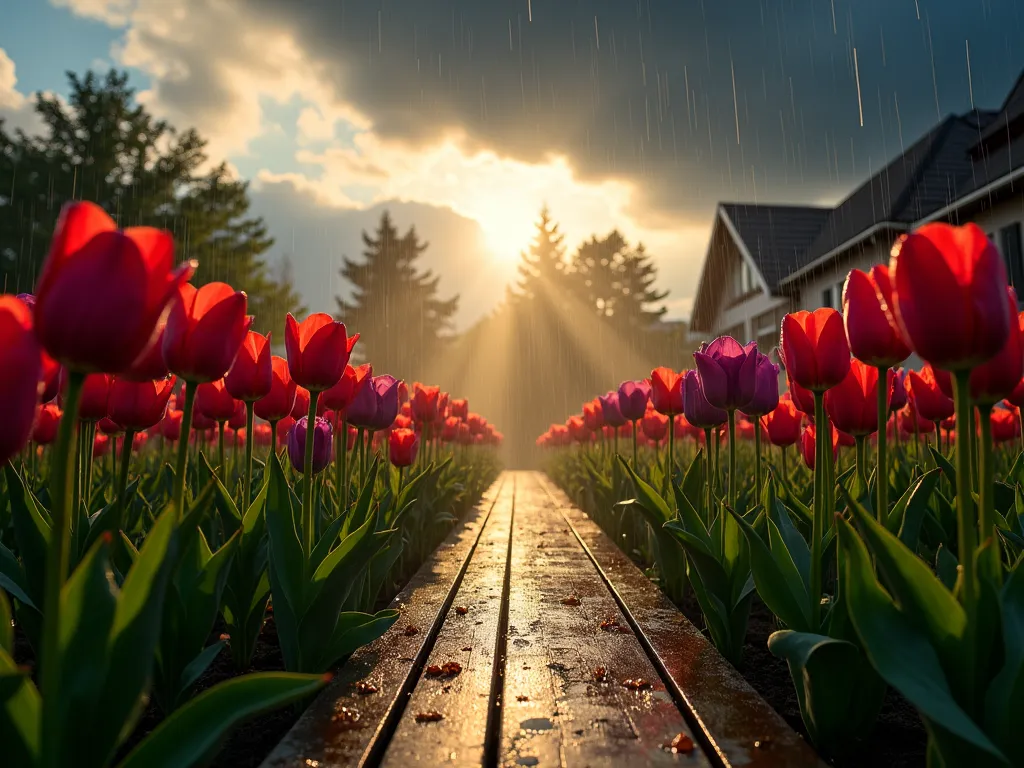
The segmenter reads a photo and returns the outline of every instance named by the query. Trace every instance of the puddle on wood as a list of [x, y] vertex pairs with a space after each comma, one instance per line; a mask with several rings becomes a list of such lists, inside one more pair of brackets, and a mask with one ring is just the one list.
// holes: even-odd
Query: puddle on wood
[[553, 722], [547, 718], [530, 718], [520, 723], [520, 730], [526, 732], [538, 732], [550, 730], [554, 728]]

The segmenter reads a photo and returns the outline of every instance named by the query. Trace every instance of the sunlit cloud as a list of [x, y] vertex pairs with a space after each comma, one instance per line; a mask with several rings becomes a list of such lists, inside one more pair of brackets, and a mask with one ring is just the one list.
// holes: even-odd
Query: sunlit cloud
[[17, 89], [17, 78], [15, 64], [4, 50], [0, 47], [0, 119], [4, 120], [7, 129], [21, 129], [31, 133], [39, 127], [40, 122], [33, 109], [32, 101]]

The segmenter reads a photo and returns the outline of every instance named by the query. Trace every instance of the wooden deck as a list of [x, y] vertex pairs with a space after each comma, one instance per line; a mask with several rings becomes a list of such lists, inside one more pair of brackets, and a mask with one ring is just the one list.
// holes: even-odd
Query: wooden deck
[[822, 765], [814, 753], [717, 653], [706, 640], [585, 515], [543, 474], [532, 472], [505, 472], [393, 603], [403, 617], [386, 635], [354, 655], [266, 761], [264, 768], [326, 768], [336, 766], [624, 766], [667, 765], [797, 767]]

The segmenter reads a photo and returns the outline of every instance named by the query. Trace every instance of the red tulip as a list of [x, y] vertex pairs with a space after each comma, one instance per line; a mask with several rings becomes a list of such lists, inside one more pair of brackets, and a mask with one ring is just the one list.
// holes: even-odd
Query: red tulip
[[97, 422], [97, 427], [100, 432], [109, 436], [122, 435], [125, 433], [125, 427], [114, 421], [111, 417], [107, 416]]
[[789, 391], [788, 393], [795, 407], [801, 412], [807, 415], [814, 419], [814, 406], [813, 393], [793, 380], [787, 373], [787, 383]]
[[114, 381], [111, 391], [109, 404], [110, 418], [125, 429], [137, 432], [150, 428], [164, 419], [168, 400], [176, 380], [172, 377], [148, 382], [133, 382], [119, 378]]
[[315, 312], [300, 323], [289, 313], [286, 319], [285, 338], [288, 362], [292, 377], [300, 385], [311, 391], [319, 392], [330, 388], [336, 384], [344, 372], [352, 350], [359, 337], [358, 333], [349, 338], [344, 324], [335, 321], [329, 314]]
[[0, 402], [3, 406], [0, 410], [0, 464], [4, 463], [20, 451], [31, 435], [40, 388], [40, 379], [42, 371], [42, 351], [33, 331], [33, 318], [31, 309], [13, 295], [2, 295], [0, 299]]
[[1017, 439], [1020, 435], [1020, 420], [1018, 415], [1010, 410], [999, 408], [994, 408], [991, 414], [991, 431], [994, 442], [999, 443], [1004, 443]]
[[935, 431], [935, 422], [922, 418], [920, 414], [915, 408], [913, 399], [911, 397], [906, 406], [897, 412], [897, 419], [900, 430], [907, 435], [912, 435], [916, 432], [931, 432]]
[[161, 435], [168, 441], [177, 441], [180, 437], [183, 411], [179, 410], [168, 409], [164, 417], [161, 421], [158, 426]]
[[323, 392], [320, 397], [320, 401], [327, 407], [338, 411], [343, 417], [345, 410], [362, 388], [367, 385], [372, 376], [372, 367], [369, 363], [355, 367], [347, 365], [337, 384]]
[[893, 311], [903, 336], [918, 355], [935, 366], [946, 370], [969, 369], [995, 356], [1005, 345], [1013, 321], [1005, 299], [1007, 279], [1002, 257], [980, 228], [973, 223], [960, 227], [934, 222], [899, 238], [893, 248], [890, 266], [893, 283]]
[[224, 378], [224, 382], [227, 389], [235, 399], [245, 402], [254, 402], [267, 395], [271, 390], [273, 383], [270, 340], [269, 334], [265, 336], [250, 330], [245, 336], [232, 366]]
[[[842, 382], [825, 393], [824, 402], [827, 414], [837, 429], [853, 436], [866, 436], [878, 430], [878, 369], [855, 358], [851, 363], [850, 371]], [[891, 369], [888, 375], [891, 381], [892, 374]]]
[[954, 415], [954, 404], [952, 399], [945, 394], [940, 386], [935, 371], [931, 365], [927, 364], [922, 367], [921, 372], [909, 371], [906, 380], [908, 395], [920, 417], [929, 421], [940, 421]]
[[56, 438], [60, 419], [62, 414], [61, 409], [55, 404], [50, 403], [39, 406], [32, 432], [32, 441], [41, 445], [51, 444]]
[[448, 417], [445, 421], [442, 431], [441, 436], [442, 441], [447, 442], [452, 442], [456, 440], [458, 435], [459, 427], [462, 422], [457, 417]]
[[398, 387], [397, 391], [399, 403], [406, 404], [410, 399], [408, 386], [404, 380], [400, 380], [398, 383]]
[[89, 202], [75, 202], [63, 208], [38, 284], [34, 314], [36, 335], [52, 357], [74, 371], [118, 373], [127, 369], [148, 348], [155, 328], [168, 303], [195, 268], [190, 263], [173, 270], [174, 246], [172, 234], [145, 226], [118, 231], [113, 220], [99, 207]]
[[109, 453], [111, 446], [111, 439], [108, 435], [98, 432], [97, 432], [94, 439], [92, 452], [93, 458], [99, 458]]
[[247, 419], [247, 415], [245, 403], [239, 400], [234, 400], [234, 410], [228, 421], [228, 425], [231, 429], [244, 432]]
[[58, 394], [60, 383], [60, 374], [62, 369], [61, 365], [46, 353], [45, 350], [41, 350], [41, 363], [40, 402], [47, 403], [53, 400]]
[[[217, 426], [217, 422], [206, 414], [196, 409], [193, 414], [192, 428], [196, 431], [201, 433], [205, 433], [205, 439], [211, 439], [211, 435]], [[197, 435], [196, 440], [200, 439]]]
[[199, 413], [216, 422], [224, 422], [230, 419], [235, 412], [235, 400], [227, 390], [223, 378], [212, 382], [205, 382], [197, 386], [196, 393], [196, 409]]
[[291, 412], [291, 416], [296, 420], [305, 416], [308, 417], [311, 396], [309, 391], [305, 388], [297, 385], [296, 388], [294, 402]]
[[412, 389], [412, 397], [410, 403], [414, 420], [420, 423], [431, 424], [437, 421], [439, 416], [438, 409], [441, 392], [439, 386], [428, 386], [414, 381]]
[[419, 445], [419, 435], [411, 429], [393, 429], [388, 436], [389, 455], [391, 463], [397, 467], [406, 467], [415, 463]]
[[[104, 373], [96, 373], [86, 375], [80, 401], [78, 417], [80, 421], [99, 421], [108, 415], [109, 400], [110, 392], [114, 379], [113, 375]], [[67, 388], [67, 370], [63, 368], [61, 372], [60, 395], [59, 401], [62, 408], [66, 407], [64, 401], [64, 394]]]
[[894, 367], [905, 360], [911, 353], [887, 309], [892, 303], [892, 290], [887, 265], [876, 265], [867, 273], [854, 269], [848, 275], [843, 292], [843, 308], [845, 327], [852, 355], [868, 365], [878, 367]]
[[846, 336], [842, 317], [835, 309], [824, 307], [811, 312], [804, 311], [788, 314], [782, 320], [780, 347], [788, 378], [812, 392], [823, 392], [842, 382], [850, 368], [850, 349]]
[[[801, 437], [801, 450], [802, 456], [807, 467], [813, 471], [815, 467], [816, 445], [816, 431], [814, 425], [809, 425], [803, 429]], [[832, 440], [833, 462], [838, 458], [839, 435], [833, 427], [829, 427], [832, 434]]]
[[283, 358], [273, 355], [271, 359], [272, 377], [272, 385], [269, 393], [255, 402], [254, 407], [255, 415], [269, 422], [279, 421], [291, 413], [296, 397], [296, 385], [290, 374], [287, 361]]
[[231, 367], [253, 319], [246, 315], [247, 300], [245, 292], [236, 292], [226, 283], [214, 282], [196, 288], [190, 284], [180, 286], [178, 295], [172, 303], [164, 336], [163, 352], [168, 368], [186, 381], [200, 383], [220, 379]]
[[153, 341], [140, 357], [133, 362], [130, 368], [119, 375], [119, 379], [127, 379], [132, 381], [143, 382], [166, 378], [169, 374], [163, 351], [163, 341], [166, 328], [166, 319], [157, 324], [153, 334]]
[[468, 407], [468, 400], [464, 399], [455, 399], [450, 402], [450, 416], [463, 420], [467, 418], [469, 412]]
[[802, 420], [802, 414], [797, 408], [793, 400], [783, 395], [780, 399], [778, 406], [770, 413], [760, 419], [766, 431], [768, 438], [772, 445], [780, 447], [786, 447], [794, 444], [800, 439]]
[[599, 401], [595, 401], [584, 403], [583, 408], [583, 419], [586, 426], [589, 430], [596, 432], [601, 430], [604, 424], [603, 419], [603, 412]]
[[[1024, 375], [1024, 342], [1018, 321], [1014, 321], [1005, 344], [998, 354], [986, 362], [975, 367], [970, 373], [970, 392], [972, 401], [985, 406], [990, 406], [1004, 398], [1011, 396]], [[1013, 288], [1007, 287], [1007, 301], [1012, 318], [1017, 318], [1017, 298]]]
[[659, 441], [666, 437], [667, 433], [669, 420], [667, 416], [657, 411], [652, 408], [646, 412], [640, 422], [643, 434], [649, 439], [655, 442]]
[[671, 416], [683, 413], [684, 390], [683, 385], [684, 379], [682, 374], [678, 373], [667, 367], [660, 367], [652, 370], [650, 379], [651, 385], [651, 401], [655, 410], [663, 414]]

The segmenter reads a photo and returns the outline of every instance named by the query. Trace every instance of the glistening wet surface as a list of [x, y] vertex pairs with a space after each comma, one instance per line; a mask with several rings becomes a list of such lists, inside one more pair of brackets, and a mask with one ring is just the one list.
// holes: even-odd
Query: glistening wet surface
[[383, 637], [355, 654], [265, 763], [266, 768], [346, 766], [469, 765], [500, 766], [644, 766], [649, 765], [802, 767], [821, 765], [816, 756], [607, 537], [541, 473], [506, 471], [395, 601], [403, 616]]

